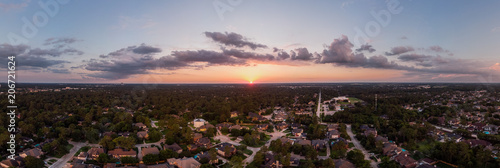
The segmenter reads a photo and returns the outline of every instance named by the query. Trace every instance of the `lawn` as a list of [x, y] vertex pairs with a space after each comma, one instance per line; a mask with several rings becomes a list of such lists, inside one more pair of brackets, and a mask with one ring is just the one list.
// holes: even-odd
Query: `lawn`
[[358, 102], [362, 102], [363, 101], [359, 99], [354, 97], [348, 97], [349, 101], [353, 104]]
[[254, 152], [248, 149], [246, 149], [242, 152], [248, 155], [252, 155], [253, 153]]
[[74, 156], [78, 156], [80, 153], [81, 152], [86, 152], [92, 147], [88, 146], [83, 146], [85, 147], [80, 148], [75, 154]]

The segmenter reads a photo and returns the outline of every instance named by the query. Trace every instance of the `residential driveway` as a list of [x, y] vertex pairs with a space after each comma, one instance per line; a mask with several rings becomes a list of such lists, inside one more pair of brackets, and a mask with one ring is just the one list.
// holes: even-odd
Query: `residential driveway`
[[150, 147], [151, 145], [155, 145], [161, 148], [164, 148], [161, 145], [162, 141], [164, 144], [165, 140], [166, 139], [161, 139], [160, 141], [153, 143], [151, 143], [137, 144], [134, 146], [138, 148], [138, 152], [137, 157], [138, 155], [139, 160], [142, 160], [142, 156], [143, 157], [141, 152], [143, 147]]
[[74, 146], [72, 147], [74, 148], [70, 149], [69, 153], [65, 155], [59, 159], [53, 164], [48, 168], [60, 168], [67, 167], [69, 168], [70, 166], [70, 165], [66, 163], [71, 160], [76, 153], [80, 148], [88, 145], [87, 143], [75, 142], [70, 141], [68, 142]]
[[353, 133], [352, 134], [351, 125], [349, 124], [347, 125], [346, 126], [346, 130], [348, 135], [350, 136], [351, 140], [351, 141], [357, 149], [361, 150], [365, 157], [365, 160], [369, 160], [370, 162], [371, 167], [376, 168], [378, 167], [378, 164], [374, 161], [369, 158], [369, 154], [368, 153], [355, 137]]

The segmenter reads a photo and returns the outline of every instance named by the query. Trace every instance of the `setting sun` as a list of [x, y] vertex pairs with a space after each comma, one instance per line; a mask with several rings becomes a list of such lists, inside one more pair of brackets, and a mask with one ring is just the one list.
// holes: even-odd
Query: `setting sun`
[[253, 81], [249, 81], [250, 84], [253, 84]]

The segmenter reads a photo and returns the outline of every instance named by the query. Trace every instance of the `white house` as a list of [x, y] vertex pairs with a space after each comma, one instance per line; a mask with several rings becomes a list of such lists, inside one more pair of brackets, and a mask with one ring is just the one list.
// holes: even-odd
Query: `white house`
[[193, 123], [195, 128], [198, 128], [204, 125], [205, 125], [206, 121], [204, 119], [198, 118], [196, 119], [194, 119]]

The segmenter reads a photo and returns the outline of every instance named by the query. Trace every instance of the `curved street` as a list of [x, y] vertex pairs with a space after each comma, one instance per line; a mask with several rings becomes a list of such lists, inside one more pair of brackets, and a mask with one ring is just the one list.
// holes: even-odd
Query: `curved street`
[[365, 160], [369, 160], [370, 162], [371, 167], [376, 168], [378, 167], [378, 163], [369, 158], [368, 150], [367, 152], [364, 148], [355, 137], [353, 133], [352, 132], [351, 126], [350, 124], [346, 124], [346, 130], [348, 135], [350, 136], [351, 140], [351, 141], [357, 149], [361, 150], [365, 157]]

